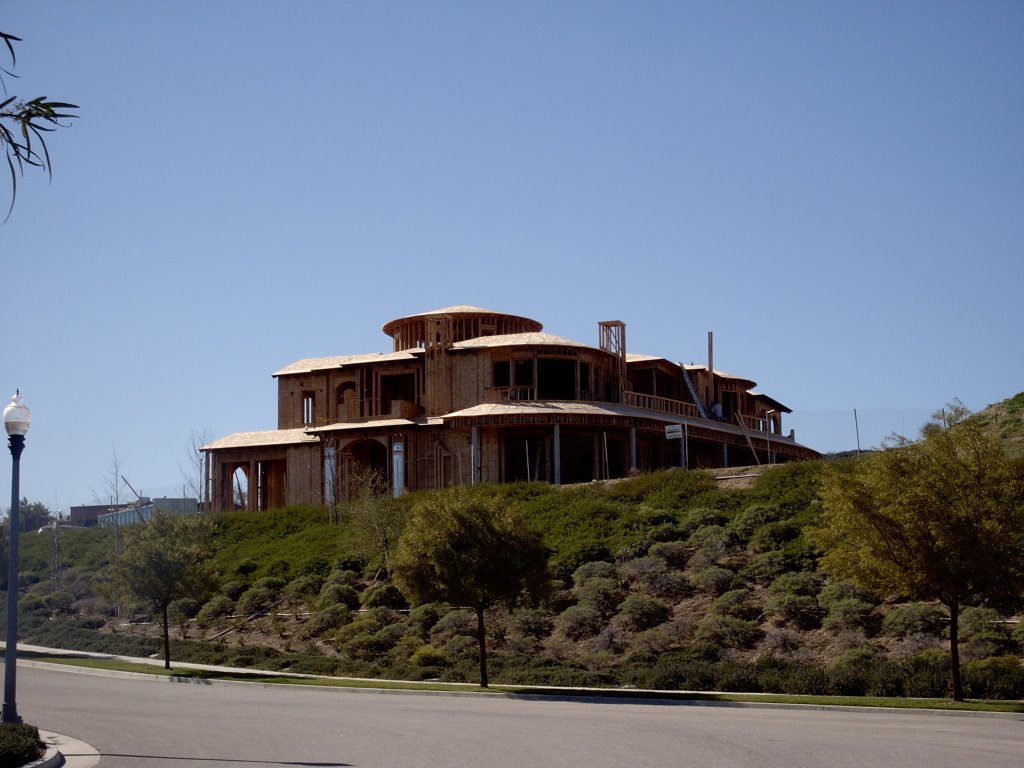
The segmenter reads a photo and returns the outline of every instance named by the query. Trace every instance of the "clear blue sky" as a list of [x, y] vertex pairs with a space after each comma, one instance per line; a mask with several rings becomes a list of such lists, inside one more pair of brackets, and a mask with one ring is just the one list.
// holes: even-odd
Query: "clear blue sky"
[[[1017, 0], [802, 2], [168, 2], [7, 0], [0, 9], [0, 28], [23, 38], [9, 92], [76, 102], [82, 117], [50, 139], [54, 180], [35, 172], [22, 180], [13, 216], [0, 230], [3, 288], [0, 390], [6, 401], [18, 386], [35, 417], [22, 461], [22, 495], [60, 507], [103, 500], [115, 450], [128, 480], [145, 495], [178, 495], [191, 430], [215, 436], [276, 427], [275, 370], [303, 357], [387, 351], [381, 324], [397, 317], [456, 303], [533, 316], [549, 332], [597, 345], [599, 320], [626, 321], [628, 350], [706, 363], [708, 330], [715, 332], [715, 367], [743, 375], [795, 411], [785, 422], [800, 441], [825, 452], [856, 447], [853, 411], [858, 410], [863, 448], [896, 431], [914, 435], [928, 414], [956, 397], [975, 410], [1024, 390], [1020, 339], [1024, 337], [1024, 4]], [[10, 461], [0, 459], [0, 489], [9, 489]]]

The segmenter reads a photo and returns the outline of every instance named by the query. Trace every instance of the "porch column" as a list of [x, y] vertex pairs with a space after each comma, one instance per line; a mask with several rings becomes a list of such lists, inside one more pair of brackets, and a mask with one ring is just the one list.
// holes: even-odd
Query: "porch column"
[[258, 511], [259, 480], [257, 476], [258, 468], [258, 462], [254, 460], [250, 460], [247, 481], [247, 500], [246, 508], [250, 511]]
[[479, 453], [478, 430], [478, 426], [471, 426], [471, 485], [475, 485], [479, 480], [479, 464], [480, 458]]
[[560, 437], [560, 424], [555, 423], [553, 429], [553, 480], [555, 485], [561, 485], [561, 460]]
[[630, 474], [632, 475], [637, 473], [637, 440], [636, 427], [631, 427], [629, 435], [630, 449]]

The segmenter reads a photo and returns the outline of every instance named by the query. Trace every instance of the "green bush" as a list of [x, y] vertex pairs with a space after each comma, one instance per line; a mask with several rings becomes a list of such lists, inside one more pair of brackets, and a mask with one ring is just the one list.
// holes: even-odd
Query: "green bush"
[[329, 581], [321, 589], [316, 604], [321, 609], [332, 605], [341, 604], [353, 610], [359, 608], [361, 603], [359, 594], [351, 585]]
[[857, 629], [867, 629], [870, 625], [869, 617], [874, 607], [871, 603], [853, 598], [845, 598], [832, 603], [824, 620], [823, 627], [827, 630], [834, 632]]
[[775, 551], [754, 554], [739, 571], [739, 575], [745, 580], [759, 584], [766, 584], [772, 581], [785, 572], [788, 566], [787, 559], [783, 553]]
[[714, 595], [721, 595], [733, 588], [736, 581], [736, 575], [731, 571], [722, 567], [713, 565], [697, 571], [688, 575], [689, 580], [697, 590]]
[[221, 586], [220, 591], [230, 599], [233, 601], [237, 601], [246, 590], [247, 586], [243, 583], [239, 581], [229, 581]]
[[1012, 656], [998, 656], [970, 662], [963, 667], [963, 684], [965, 695], [970, 698], [981, 699], [1004, 699], [1011, 700], [1024, 699], [1024, 668], [1019, 658]]
[[690, 594], [693, 590], [692, 584], [682, 571], [669, 571], [660, 574], [651, 579], [646, 586], [646, 590], [654, 596], [676, 602]]
[[416, 650], [409, 659], [410, 663], [419, 667], [436, 667], [447, 666], [450, 662], [450, 660], [443, 650], [437, 648], [426, 643]]
[[724, 647], [742, 649], [753, 647], [762, 636], [762, 631], [755, 622], [731, 616], [709, 615], [698, 624], [695, 636], [699, 641]]
[[613, 563], [605, 561], [592, 561], [578, 567], [574, 572], [572, 576], [573, 583], [576, 587], [580, 587], [588, 581], [594, 579], [615, 579], [617, 575], [616, 569]]
[[649, 556], [662, 559], [669, 567], [679, 569], [684, 568], [689, 558], [693, 553], [693, 548], [684, 542], [680, 541], [666, 541], [659, 542], [650, 547], [648, 552]]
[[766, 524], [779, 521], [784, 514], [777, 504], [755, 503], [748, 506], [735, 517], [732, 523], [732, 530], [742, 539], [747, 541], [757, 528]]
[[817, 627], [821, 619], [821, 612], [816, 599], [811, 596], [785, 593], [770, 596], [766, 603], [766, 613], [779, 623], [807, 630]]
[[41, 757], [45, 750], [45, 745], [39, 736], [38, 730], [34, 725], [3, 723], [0, 726], [0, 768], [16, 768]]
[[948, 623], [948, 617], [943, 609], [936, 604], [916, 602], [894, 606], [884, 617], [881, 624], [881, 634], [892, 637], [905, 637], [916, 634], [922, 634], [939, 635]]
[[621, 604], [615, 621], [628, 629], [638, 631], [649, 629], [667, 620], [671, 615], [671, 607], [660, 599], [639, 593], [631, 593]]
[[250, 615], [256, 614], [267, 610], [274, 601], [277, 593], [265, 586], [253, 586], [244, 592], [239, 599], [237, 605], [237, 609], [241, 614]]
[[626, 596], [626, 592], [619, 585], [618, 581], [608, 578], [591, 578], [576, 587], [574, 592], [579, 602], [593, 604], [606, 616], [614, 614]]
[[408, 602], [405, 597], [394, 584], [387, 582], [370, 586], [361, 594], [361, 602], [365, 608], [376, 608], [381, 607], [397, 609], [403, 609], [408, 607]]
[[596, 635], [604, 625], [602, 612], [593, 604], [585, 603], [580, 603], [566, 609], [555, 620], [555, 628], [571, 640], [581, 640]]
[[550, 635], [554, 627], [552, 618], [547, 612], [536, 609], [527, 608], [514, 611], [509, 619], [513, 630], [523, 637], [542, 639]]
[[710, 614], [721, 616], [730, 616], [748, 620], [756, 618], [760, 613], [760, 608], [754, 600], [751, 591], [744, 588], [727, 591], [714, 600], [710, 608]]
[[950, 659], [947, 653], [933, 649], [906, 659], [903, 663], [904, 678], [903, 695], [911, 697], [932, 698], [943, 698], [949, 696], [951, 683], [950, 674]]
[[352, 618], [352, 613], [348, 607], [342, 604], [334, 604], [318, 611], [311, 617], [307, 621], [301, 630], [301, 636], [308, 639], [318, 637], [331, 632], [349, 623]]
[[233, 614], [235, 606], [234, 602], [226, 595], [221, 594], [214, 596], [206, 603], [202, 606], [196, 615], [197, 623], [201, 626], [207, 626], [217, 619]]
[[298, 577], [289, 582], [285, 589], [286, 594], [292, 601], [305, 602], [310, 601], [318, 595], [323, 585], [323, 579], [319, 576], [310, 574], [306, 574]]

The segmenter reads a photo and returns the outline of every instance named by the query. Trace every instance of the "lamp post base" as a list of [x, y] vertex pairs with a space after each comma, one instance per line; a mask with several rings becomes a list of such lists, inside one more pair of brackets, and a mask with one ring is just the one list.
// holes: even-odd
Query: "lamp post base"
[[3, 723], [14, 724], [21, 724], [23, 721], [21, 717], [17, 714], [16, 704], [12, 703], [4, 703], [0, 719]]

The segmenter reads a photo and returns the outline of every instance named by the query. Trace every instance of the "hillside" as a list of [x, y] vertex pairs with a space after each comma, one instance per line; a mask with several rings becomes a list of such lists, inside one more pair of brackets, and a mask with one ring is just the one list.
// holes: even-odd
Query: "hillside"
[[1024, 458], [1024, 391], [999, 403], [994, 404], [977, 413], [975, 417], [1002, 440], [1009, 455], [1015, 458]]
[[[672, 688], [945, 695], [947, 643], [942, 612], [932, 604], [882, 604], [847, 582], [831, 582], [817, 568], [817, 556], [803, 535], [818, 515], [817, 488], [827, 464], [812, 462], [767, 468], [743, 487], [728, 487], [705, 472], [669, 471], [610, 483], [563, 487], [534, 484], [474, 487], [520, 509], [543, 534], [551, 552], [552, 590], [542, 606], [493, 611], [488, 619], [492, 682]], [[344, 509], [338, 526], [316, 509], [287, 509], [258, 514], [236, 513], [217, 518], [218, 591], [203, 602], [180, 601], [176, 606], [175, 658], [323, 674], [468, 681], [476, 680], [472, 615], [447, 604], [407, 608], [400, 593], [384, 581], [378, 562], [361, 551]], [[53, 541], [48, 530], [23, 537], [22, 638], [28, 642], [134, 654], [156, 652], [156, 629], [140, 610], [119, 615], [103, 593], [100, 566], [113, 555], [109, 530], [78, 530], [62, 535], [63, 568], [59, 586], [52, 576]], [[968, 609], [962, 616], [962, 647], [970, 696], [1024, 695], [1020, 656], [1024, 633], [986, 609]]]

